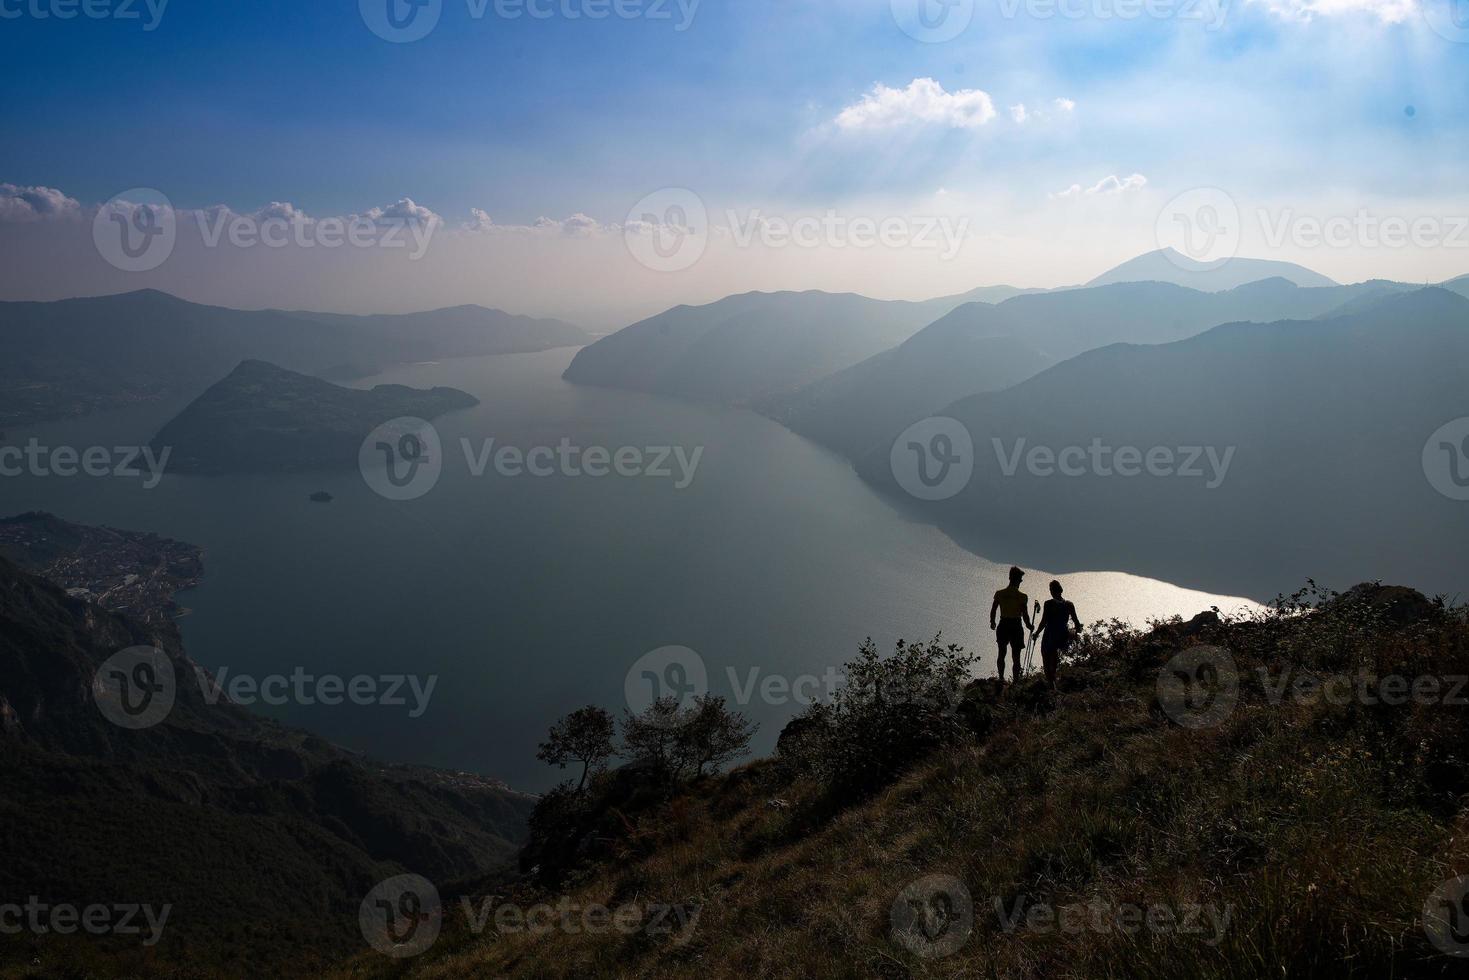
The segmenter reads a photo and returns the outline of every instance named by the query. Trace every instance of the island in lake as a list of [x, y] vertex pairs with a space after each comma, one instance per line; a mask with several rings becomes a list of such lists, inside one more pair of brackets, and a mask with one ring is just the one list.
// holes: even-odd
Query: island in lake
[[151, 443], [161, 460], [167, 451], [167, 472], [202, 474], [298, 472], [356, 467], [359, 449], [367, 435], [384, 423], [399, 417], [430, 419], [479, 404], [476, 398], [456, 388], [440, 387], [424, 390], [398, 385], [380, 385], [370, 389], [347, 388], [259, 360], [246, 360], [167, 423]]

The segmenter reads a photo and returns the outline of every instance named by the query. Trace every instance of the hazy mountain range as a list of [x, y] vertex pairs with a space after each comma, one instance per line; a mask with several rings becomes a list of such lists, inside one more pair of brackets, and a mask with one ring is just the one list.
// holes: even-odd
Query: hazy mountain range
[[1245, 257], [1223, 258], [1209, 262], [1199, 262], [1168, 247], [1136, 257], [1089, 281], [1086, 285], [1097, 286], [1125, 282], [1153, 281], [1170, 283], [1204, 291], [1225, 290], [1263, 279], [1279, 277], [1303, 287], [1323, 287], [1337, 285], [1334, 280], [1294, 263]]
[[[692, 399], [739, 404], [817, 380], [901, 343], [918, 330], [968, 300], [963, 295], [920, 302], [874, 300], [860, 295], [808, 292], [742, 293], [699, 307], [679, 306], [631, 325], [582, 349], [565, 372], [566, 379], [581, 383], [640, 390]], [[976, 293], [993, 298], [1020, 293], [1012, 287], [984, 287]]]
[[1363, 297], [1377, 296], [1400, 287], [1388, 284], [1302, 288], [1278, 277], [1212, 293], [1160, 282], [1125, 283], [1020, 296], [995, 305], [972, 303], [961, 306], [896, 347], [813, 384], [761, 400], [755, 407], [796, 431], [854, 457], [909, 423], [969, 394], [1006, 388], [1080, 352], [1113, 343], [1161, 343], [1181, 339], [1227, 321], [1314, 317]]
[[[564, 375], [574, 382], [640, 390], [726, 404], [753, 404], [808, 434], [818, 435], [832, 426], [819, 421], [797, 421], [803, 413], [785, 400], [792, 391], [827, 379], [904, 343], [925, 327], [951, 314], [984, 319], [986, 305], [1007, 308], [994, 324], [977, 327], [976, 337], [1019, 335], [1019, 344], [985, 344], [976, 370], [981, 384], [970, 392], [1015, 382], [1047, 364], [1118, 339], [1145, 342], [1175, 339], [1230, 319], [1314, 315], [1346, 301], [1358, 293], [1307, 297], [1291, 287], [1336, 287], [1328, 278], [1291, 263], [1238, 259], [1188, 272], [1160, 251], [1127, 262], [1099, 278], [1097, 283], [1187, 283], [1193, 297], [1160, 291], [1024, 290], [1008, 286], [988, 287], [920, 303], [875, 300], [856, 295], [817, 292], [746, 293], [698, 307], [679, 306], [631, 325], [582, 349]], [[1266, 279], [1284, 280], [1214, 304], [1206, 294]], [[1176, 298], [1188, 306], [1179, 310], [1147, 304]], [[821, 387], [807, 393], [819, 400], [828, 393]], [[956, 322], [943, 329], [964, 329]]]
[[461, 307], [415, 314], [358, 317], [315, 313], [234, 310], [190, 303], [153, 290], [46, 303], [0, 302], [0, 346], [7, 354], [0, 362], [0, 426], [79, 416], [141, 402], [195, 397], [247, 359], [261, 359], [298, 372], [341, 379], [370, 375], [389, 365], [460, 356], [534, 351], [586, 343], [590, 338], [578, 328], [560, 321], [535, 319], [479, 307]]
[[[1469, 363], [1469, 299], [1443, 288], [1383, 295], [1337, 317], [1221, 325], [1189, 339], [1158, 345], [1116, 344], [1081, 354], [1006, 390], [971, 395], [935, 411], [963, 423], [974, 444], [974, 475], [956, 497], [922, 504], [922, 513], [970, 545], [1050, 568], [1120, 568], [1200, 588], [1288, 589], [1312, 575], [1354, 580], [1374, 575], [1465, 589], [1463, 543], [1469, 539], [1469, 509], [1437, 492], [1425, 477], [1422, 455], [1428, 437], [1447, 421], [1469, 414], [1464, 365]], [[1068, 446], [1089, 450], [1095, 441], [1105, 448], [1170, 449], [1178, 472], [1189, 454], [1200, 475], [1124, 476], [1109, 456], [1099, 465], [1073, 454], [1064, 473], [1055, 459]], [[896, 484], [890, 450], [897, 430], [859, 460], [862, 477], [911, 501]], [[1029, 454], [1039, 448], [1052, 454], [1033, 468]]]

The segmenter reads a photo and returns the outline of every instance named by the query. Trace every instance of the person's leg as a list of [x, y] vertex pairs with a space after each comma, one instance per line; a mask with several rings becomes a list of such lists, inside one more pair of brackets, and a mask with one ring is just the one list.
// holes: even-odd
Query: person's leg
[[1042, 652], [1043, 665], [1048, 684], [1053, 690], [1056, 686], [1056, 682], [1059, 665], [1060, 653], [1059, 649], [1048, 647], [1043, 647]]

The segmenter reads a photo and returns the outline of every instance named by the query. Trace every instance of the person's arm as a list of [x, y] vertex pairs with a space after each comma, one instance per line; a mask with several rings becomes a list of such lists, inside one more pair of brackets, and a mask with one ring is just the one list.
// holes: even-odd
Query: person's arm
[[1074, 603], [1068, 603], [1068, 609], [1071, 619], [1075, 624], [1077, 631], [1081, 632], [1084, 627], [1078, 616]]
[[1036, 627], [1032, 624], [1030, 605], [1030, 601], [1027, 595], [1024, 599], [1024, 604], [1022, 607], [1022, 615], [1026, 628], [1034, 633]]
[[999, 604], [999, 598], [998, 593], [996, 593], [992, 602], [990, 613], [990, 627], [992, 631], [996, 629], [996, 614]]

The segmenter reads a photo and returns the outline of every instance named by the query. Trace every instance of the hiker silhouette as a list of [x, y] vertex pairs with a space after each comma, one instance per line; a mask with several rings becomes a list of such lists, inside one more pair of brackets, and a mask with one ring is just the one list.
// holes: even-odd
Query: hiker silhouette
[[995, 593], [990, 612], [990, 628], [995, 631], [998, 647], [997, 678], [1003, 686], [1007, 646], [1011, 651], [1014, 681], [1018, 682], [1021, 676], [1021, 655], [1025, 645], [1025, 629], [1035, 630], [1030, 615], [1028, 596], [1018, 588], [1025, 574], [1019, 567], [1011, 567], [1009, 574], [1009, 586]]
[[1052, 598], [1045, 603], [1035, 630], [1041, 633], [1042, 662], [1048, 684], [1054, 691], [1061, 653], [1073, 642], [1069, 624], [1074, 622], [1078, 631], [1083, 628], [1073, 603], [1063, 598], [1063, 586], [1053, 579], [1049, 586]]

